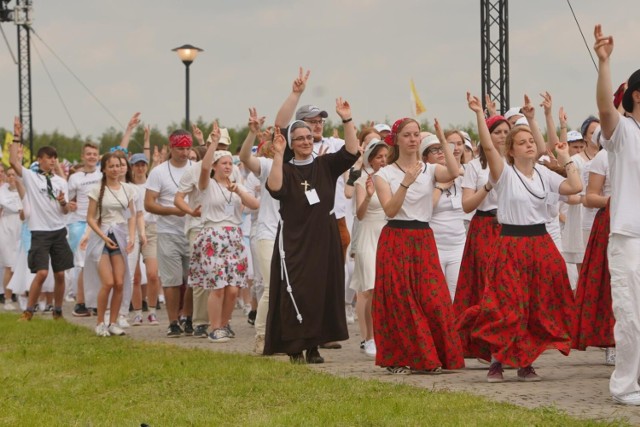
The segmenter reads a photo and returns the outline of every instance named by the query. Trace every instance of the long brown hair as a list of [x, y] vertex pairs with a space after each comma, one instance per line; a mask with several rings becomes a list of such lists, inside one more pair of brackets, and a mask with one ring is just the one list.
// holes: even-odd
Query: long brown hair
[[[478, 144], [478, 157], [482, 167], [482, 169], [486, 169], [488, 164], [488, 162], [482, 144]], [[489, 129], [489, 133], [491, 134], [497, 127], [503, 123], [507, 123], [507, 124], [511, 129], [510, 123], [506, 119], [504, 120], [496, 120]]]
[[[106, 166], [111, 158], [117, 158], [119, 162], [119, 159], [124, 155], [120, 152], [116, 151], [112, 153], [107, 153], [102, 156], [100, 162], [100, 169], [102, 176], [100, 183], [100, 188], [99, 195], [97, 203], [98, 211], [98, 225], [101, 225], [102, 211], [102, 205], [106, 184], [106, 174], [105, 172]], [[118, 155], [117, 153], [121, 153], [123, 155]]]
[[460, 164], [464, 164], [465, 162], [464, 156], [465, 138], [459, 130], [449, 130], [444, 133], [445, 140], [450, 136], [455, 134], [459, 136], [462, 140], [463, 144], [463, 151], [460, 158]]

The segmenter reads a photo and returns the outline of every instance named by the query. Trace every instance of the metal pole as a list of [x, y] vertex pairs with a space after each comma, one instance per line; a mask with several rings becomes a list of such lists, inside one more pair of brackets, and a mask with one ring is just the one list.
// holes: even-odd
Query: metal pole
[[189, 106], [190, 101], [189, 97], [190, 93], [189, 70], [189, 67], [191, 63], [192, 62], [185, 62], [186, 76], [186, 130], [189, 131], [190, 127]]

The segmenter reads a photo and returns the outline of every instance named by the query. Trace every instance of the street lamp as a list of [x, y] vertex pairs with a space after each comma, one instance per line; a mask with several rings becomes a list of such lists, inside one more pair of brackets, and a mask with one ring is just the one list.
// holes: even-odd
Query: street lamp
[[190, 127], [189, 112], [189, 67], [195, 59], [199, 52], [203, 52], [203, 49], [193, 46], [189, 44], [184, 45], [171, 50], [177, 52], [178, 56], [185, 66], [186, 74], [186, 128], [188, 131]]

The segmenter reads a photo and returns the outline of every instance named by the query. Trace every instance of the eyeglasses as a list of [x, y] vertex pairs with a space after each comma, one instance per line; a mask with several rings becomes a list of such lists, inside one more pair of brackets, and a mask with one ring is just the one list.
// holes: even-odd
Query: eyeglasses
[[433, 147], [428, 149], [428, 154], [439, 154], [443, 153], [443, 151], [441, 147]]
[[292, 138], [292, 142], [300, 142], [309, 141], [313, 141], [313, 136], [311, 135], [307, 135], [305, 136], [301, 136], [294, 138]]
[[305, 120], [306, 123], [313, 125], [322, 125], [327, 121], [324, 119], [318, 119], [316, 120]]

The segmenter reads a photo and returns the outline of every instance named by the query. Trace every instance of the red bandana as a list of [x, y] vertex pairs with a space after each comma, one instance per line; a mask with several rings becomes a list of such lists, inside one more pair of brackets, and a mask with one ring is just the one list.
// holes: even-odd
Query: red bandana
[[173, 135], [169, 137], [170, 143], [170, 147], [173, 148], [183, 148], [187, 147], [187, 148], [192, 146], [192, 138], [190, 135], [184, 134], [180, 134], [178, 135]]
[[392, 127], [391, 132], [391, 133], [386, 136], [384, 140], [387, 145], [391, 146], [395, 146], [395, 138], [397, 134], [399, 128], [401, 124], [405, 121], [410, 119], [409, 117], [405, 117], [395, 121]]
[[491, 117], [490, 117], [485, 120], [486, 124], [490, 131], [491, 133], [492, 129], [492, 126], [496, 125], [499, 122], [505, 121], [509, 126], [509, 123], [508, 121], [504, 116], [500, 115], [496, 115]]
[[620, 108], [619, 107], [622, 102], [623, 97], [626, 87], [626, 82], [622, 83], [616, 91], [613, 96], [614, 98], [613, 103], [616, 108]]

